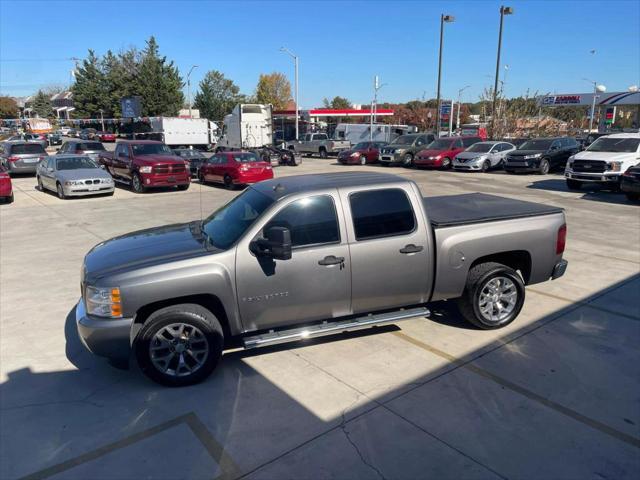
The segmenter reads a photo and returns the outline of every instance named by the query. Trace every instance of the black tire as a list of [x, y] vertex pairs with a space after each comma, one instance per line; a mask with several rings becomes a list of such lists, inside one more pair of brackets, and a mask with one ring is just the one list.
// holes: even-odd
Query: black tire
[[14, 201], [14, 194], [13, 191], [9, 197], [6, 197], [6, 203], [9, 204], [13, 203]]
[[[135, 341], [134, 348], [137, 361], [143, 373], [156, 382], [171, 387], [178, 387], [196, 384], [208, 377], [217, 365], [222, 355], [224, 343], [224, 336], [222, 326], [214, 314], [202, 306], [195, 304], [181, 304], [163, 308], [151, 314], [144, 324]], [[185, 326], [183, 335], [187, 338], [171, 342], [167, 341], [167, 349], [160, 348], [161, 343], [154, 338], [159, 331], [173, 324], [181, 324]], [[150, 350], [154, 345], [160, 353], [174, 354], [166, 365], [167, 371], [163, 372], [154, 363], [154, 358]], [[204, 344], [207, 348], [205, 355], [204, 352], [198, 360], [194, 355], [189, 357], [177, 351], [177, 345], [181, 342], [187, 341], [184, 347], [189, 353], [196, 341], [201, 348]], [[176, 355], [180, 355], [188, 366], [195, 368], [193, 372], [180, 375], [180, 369]], [[197, 331], [201, 334], [195, 340], [191, 340], [191, 334]], [[172, 374], [170, 370], [176, 371], [178, 375]], [[189, 343], [190, 339], [193, 345]]]
[[178, 185], [177, 188], [180, 191], [185, 191], [189, 189], [190, 185], [190, 183], [186, 184]]
[[640, 200], [640, 194], [630, 192], [626, 192], [625, 194], [627, 199], [630, 201], [636, 201]]
[[58, 198], [62, 200], [65, 200], [66, 198], [62, 185], [58, 182], [57, 182], [56, 186], [56, 190]]
[[580, 190], [582, 186], [582, 182], [575, 180], [570, 179], [566, 179], [566, 183], [569, 190]]
[[[524, 284], [519, 274], [511, 268], [499, 263], [489, 262], [474, 266], [469, 272], [464, 292], [457, 302], [459, 310], [463, 317], [472, 324], [481, 329], [488, 330], [501, 328], [513, 322], [520, 312], [525, 301], [525, 291]], [[496, 279], [509, 279], [515, 290], [516, 297], [511, 311], [503, 318], [492, 320], [485, 317], [480, 309], [481, 295], [490, 282]]]
[[234, 190], [235, 186], [231, 177], [227, 174], [224, 177], [224, 185], [226, 189], [230, 190]]
[[413, 168], [414, 166], [414, 158], [413, 154], [409, 153], [408, 153], [403, 156], [403, 166], [407, 168]]
[[138, 173], [134, 173], [132, 179], [131, 186], [132, 184], [132, 190], [136, 193], [141, 194], [145, 192], [146, 188], [143, 183]]
[[543, 158], [540, 162], [540, 164], [538, 170], [538, 174], [543, 175], [549, 174], [550, 168], [549, 160]]
[[441, 169], [446, 170], [450, 170], [452, 167], [452, 162], [450, 158], [446, 157], [442, 160], [442, 165]]
[[481, 171], [484, 173], [487, 173], [490, 169], [490, 162], [489, 160], [485, 160], [482, 165], [481, 167]]
[[38, 189], [42, 192], [44, 192], [44, 187], [42, 183], [41, 177], [39, 176], [37, 176], [37, 183]]
[[205, 179], [204, 178], [204, 174], [203, 176], [202, 172], [198, 171], [198, 179], [200, 183], [204, 185], [205, 184], [207, 183]]
[[320, 158], [325, 159], [328, 157], [328, 154], [326, 150], [327, 149], [321, 148], [319, 151]]

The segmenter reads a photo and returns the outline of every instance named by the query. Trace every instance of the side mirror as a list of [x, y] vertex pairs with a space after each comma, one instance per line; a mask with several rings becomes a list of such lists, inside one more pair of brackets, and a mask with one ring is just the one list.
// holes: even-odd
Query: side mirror
[[280, 260], [287, 260], [291, 259], [292, 251], [291, 235], [289, 229], [285, 227], [280, 227], [274, 226], [265, 230], [264, 235], [265, 238], [259, 238], [251, 242], [250, 247], [251, 251], [258, 256], [265, 256]]

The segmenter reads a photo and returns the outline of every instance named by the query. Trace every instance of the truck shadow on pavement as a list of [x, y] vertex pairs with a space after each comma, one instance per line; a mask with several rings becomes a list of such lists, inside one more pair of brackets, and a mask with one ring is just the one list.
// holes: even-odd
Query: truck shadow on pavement
[[578, 194], [582, 193], [580, 199], [616, 204], [620, 204], [633, 205], [633, 203], [627, 200], [624, 193], [606, 189], [598, 185], [583, 185], [580, 191], [572, 191], [567, 188], [566, 181], [562, 178], [556, 179], [548, 179], [535, 181], [528, 185], [527, 188], [540, 190], [544, 190], [562, 192], [569, 192]]
[[640, 340], [640, 273], [578, 302], [568, 304], [507, 332], [470, 331], [460, 341], [473, 342], [464, 349], [438, 341], [431, 333], [464, 326], [451, 301], [432, 304], [436, 326], [415, 322], [328, 337], [305, 343], [229, 352], [213, 375], [200, 385], [178, 389], [162, 388], [143, 377], [135, 367], [128, 371], [114, 369], [85, 350], [77, 336], [73, 308], [65, 320], [66, 354], [72, 370], [33, 372], [27, 368], [8, 373], [8, 379], [0, 385], [1, 412], [0, 478], [240, 478], [290, 479], [310, 478], [583, 478], [597, 476], [620, 479], [634, 478], [640, 468], [640, 352], [637, 347]]

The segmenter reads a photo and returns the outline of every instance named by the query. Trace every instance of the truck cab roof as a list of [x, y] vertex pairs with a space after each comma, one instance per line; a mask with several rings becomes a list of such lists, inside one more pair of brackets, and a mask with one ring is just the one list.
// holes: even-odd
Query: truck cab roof
[[341, 172], [337, 173], [299, 175], [289, 176], [261, 182], [251, 187], [275, 200], [294, 194], [322, 190], [329, 188], [335, 188], [400, 183], [408, 182], [408, 180], [392, 174], [372, 172]]

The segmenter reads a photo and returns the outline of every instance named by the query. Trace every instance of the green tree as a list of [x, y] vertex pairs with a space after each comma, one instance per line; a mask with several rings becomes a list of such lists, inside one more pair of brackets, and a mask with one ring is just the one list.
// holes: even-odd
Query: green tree
[[327, 98], [323, 99], [323, 104], [325, 108], [336, 109], [347, 109], [351, 108], [351, 102], [347, 98], [336, 96], [331, 100]]
[[142, 112], [144, 116], [175, 116], [184, 103], [184, 96], [182, 92], [183, 83], [178, 70], [174, 65], [173, 61], [167, 61], [166, 57], [161, 57], [159, 53], [159, 47], [153, 35], [146, 43], [145, 49], [143, 50], [139, 67], [138, 84], [139, 94], [142, 98]]
[[256, 90], [256, 99], [258, 103], [265, 104], [272, 104], [275, 110], [283, 110], [291, 100], [291, 87], [290, 83], [284, 74], [278, 72], [274, 72], [270, 74], [261, 74], [258, 83]]
[[19, 113], [18, 103], [13, 98], [6, 96], [0, 96], [0, 118], [4, 118], [6, 119], [13, 118], [17, 118]]
[[32, 101], [31, 107], [38, 117], [45, 118], [52, 116], [52, 108], [51, 104], [50, 97], [41, 90], [39, 90]]
[[195, 94], [194, 107], [200, 110], [201, 117], [216, 121], [222, 120], [224, 116], [230, 113], [234, 106], [238, 103], [243, 103], [244, 96], [239, 93], [240, 89], [236, 86], [232, 80], [226, 78], [223, 73], [213, 70], [206, 73], [199, 85], [199, 91]]
[[93, 50], [90, 49], [87, 57], [78, 68], [75, 73], [75, 82], [72, 89], [75, 111], [76, 116], [84, 118], [96, 118], [100, 109], [106, 110], [107, 98], [107, 88], [105, 76], [101, 68], [100, 61]]

